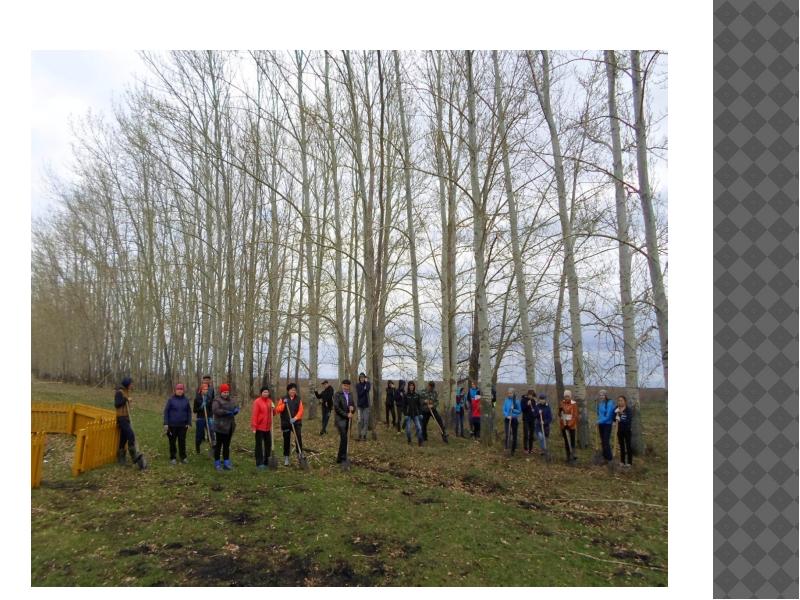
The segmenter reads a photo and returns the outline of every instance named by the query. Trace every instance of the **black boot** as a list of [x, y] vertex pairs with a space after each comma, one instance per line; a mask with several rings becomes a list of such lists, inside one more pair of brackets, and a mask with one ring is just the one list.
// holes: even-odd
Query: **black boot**
[[123, 465], [125, 465], [127, 461], [125, 455], [125, 449], [121, 447], [118, 451], [117, 456], [117, 460], [118, 464]]

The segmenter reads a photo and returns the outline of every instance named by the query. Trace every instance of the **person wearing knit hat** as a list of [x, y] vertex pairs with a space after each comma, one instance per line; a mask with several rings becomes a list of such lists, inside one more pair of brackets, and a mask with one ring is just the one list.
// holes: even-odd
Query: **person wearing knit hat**
[[283, 444], [284, 466], [289, 466], [290, 462], [289, 459], [291, 448], [291, 441], [292, 433], [294, 433], [296, 450], [299, 457], [302, 451], [302, 419], [304, 411], [304, 407], [301, 399], [297, 393], [297, 386], [294, 382], [287, 384], [287, 396], [281, 399], [276, 408], [276, 412], [280, 415], [281, 425], [281, 429], [283, 436]]
[[131, 378], [127, 376], [121, 380], [120, 387], [115, 390], [114, 404], [116, 413], [117, 423], [120, 430], [120, 434], [117, 458], [120, 465], [126, 464], [125, 451], [126, 444], [132, 461], [136, 465], [143, 471], [146, 467], [146, 462], [142, 453], [138, 451], [136, 444], [134, 431], [133, 431], [130, 418], [130, 393], [133, 388], [133, 382]]
[[[232, 464], [230, 458], [230, 447], [232, 436], [235, 430], [235, 417], [239, 412], [239, 407], [230, 397], [230, 386], [226, 382], [219, 387], [220, 395], [212, 402], [212, 410], [214, 417], [214, 424], [216, 436], [216, 444], [214, 448], [214, 465], [216, 470], [232, 470]], [[222, 456], [223, 463], [219, 462]]]
[[566, 459], [569, 464], [577, 461], [577, 457], [575, 453], [576, 445], [576, 434], [579, 418], [579, 410], [570, 390], [564, 391], [564, 398], [559, 405], [558, 412], [560, 427], [565, 446]]
[[546, 453], [547, 449], [547, 439], [549, 439], [550, 427], [552, 420], [552, 413], [550, 407], [547, 403], [547, 399], [544, 393], [538, 394], [538, 402], [535, 406], [534, 411], [534, 419], [533, 426], [542, 453]]
[[188, 399], [185, 395], [185, 385], [179, 382], [175, 387], [174, 394], [167, 400], [163, 414], [164, 433], [168, 436], [170, 459], [171, 464], [177, 464], [176, 455], [176, 442], [182, 463], [188, 463], [186, 452], [186, 434], [191, 425], [191, 408]]

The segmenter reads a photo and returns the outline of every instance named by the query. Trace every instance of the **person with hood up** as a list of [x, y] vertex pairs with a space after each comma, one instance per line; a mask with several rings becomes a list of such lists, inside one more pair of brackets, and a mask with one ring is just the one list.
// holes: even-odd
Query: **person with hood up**
[[170, 458], [170, 464], [177, 464], [176, 455], [176, 441], [182, 463], [188, 463], [186, 452], [186, 437], [187, 431], [191, 426], [191, 417], [192, 413], [188, 398], [185, 395], [185, 387], [183, 383], [177, 383], [173, 395], [167, 400], [163, 413], [163, 421], [164, 431], [168, 437]]

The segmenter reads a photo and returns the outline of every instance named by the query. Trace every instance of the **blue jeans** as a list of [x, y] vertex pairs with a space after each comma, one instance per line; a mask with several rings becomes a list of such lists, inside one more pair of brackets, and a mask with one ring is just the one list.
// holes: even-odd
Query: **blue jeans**
[[404, 425], [408, 441], [411, 442], [411, 423], [413, 419], [413, 421], [418, 439], [421, 442], [423, 438], [421, 420], [420, 416], [411, 417], [406, 415]]
[[542, 451], [546, 451], [546, 443], [545, 436], [541, 429], [536, 429], [536, 436], [539, 442], [540, 447]]

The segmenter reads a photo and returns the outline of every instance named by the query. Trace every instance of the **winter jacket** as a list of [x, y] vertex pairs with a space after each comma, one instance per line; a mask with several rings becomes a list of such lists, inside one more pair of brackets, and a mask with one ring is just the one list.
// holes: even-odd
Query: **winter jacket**
[[[299, 395], [296, 395], [293, 401], [288, 397], [282, 398], [276, 408], [276, 412], [280, 414], [282, 431], [286, 431], [291, 429], [290, 417], [294, 417], [296, 421], [300, 421], [302, 418], [304, 410], [302, 401]], [[289, 411], [285, 410], [288, 403]]]
[[214, 430], [219, 433], [232, 435], [235, 430], [235, 417], [234, 412], [238, 407], [233, 399], [229, 397], [226, 401], [221, 395], [212, 401], [212, 411], [214, 419]]
[[558, 411], [560, 429], [569, 429], [576, 430], [577, 428], [579, 417], [579, 412], [577, 403], [573, 400], [565, 400], [567, 399], [561, 401]]
[[129, 417], [128, 392], [123, 388], [117, 388], [115, 393], [114, 404], [116, 411], [117, 418], [123, 418], [128, 419]]
[[460, 388], [458, 393], [456, 394], [455, 405], [455, 412], [458, 413], [466, 412], [466, 397], [463, 391], [463, 388]]
[[481, 400], [474, 396], [471, 400], [471, 417], [476, 418], [481, 418]]
[[274, 412], [274, 406], [271, 398], [264, 398], [260, 396], [254, 400], [252, 409], [251, 424], [251, 429], [258, 431], [270, 431], [272, 427], [272, 419]]
[[612, 399], [606, 398], [608, 399], [598, 402], [597, 407], [597, 425], [610, 425], [614, 423], [616, 404]]
[[399, 415], [405, 415], [406, 399], [406, 393], [404, 387], [399, 387], [396, 391], [394, 401]]
[[371, 383], [368, 381], [357, 383], [356, 387], [357, 399], [357, 408], [367, 408], [370, 406], [369, 401], [369, 394], [371, 387]]
[[349, 394], [349, 400], [345, 395], [343, 391], [339, 390], [334, 395], [333, 405], [337, 427], [343, 428], [346, 426], [350, 407], [355, 407], [355, 402], [354, 395], [352, 391]]
[[430, 408], [438, 409], [438, 393], [435, 389], [433, 390], [427, 390], [421, 394], [421, 399], [423, 403], [422, 409], [424, 413], [431, 412]]
[[534, 412], [536, 405], [536, 397], [529, 397], [526, 395], [521, 396], [521, 408], [523, 419], [527, 422], [531, 422], [534, 417]]
[[328, 385], [321, 393], [314, 391], [315, 396], [322, 401], [322, 408], [329, 411], [333, 408], [333, 401], [334, 391], [332, 386]]
[[395, 403], [395, 399], [397, 391], [395, 387], [386, 387], [386, 406], [389, 408], [393, 407]]
[[504, 402], [503, 409], [503, 413], [505, 418], [518, 419], [521, 413], [521, 409], [520, 402], [518, 399], [511, 397], [507, 397]]
[[618, 432], [625, 432], [630, 431], [631, 427], [632, 413], [632, 409], [627, 405], [624, 410], [620, 410], [619, 408], [615, 409], [615, 419], [618, 425]]
[[468, 391], [468, 396], [470, 401], [476, 397], [476, 396], [481, 394], [479, 388], [475, 387], [476, 388], [470, 388]]
[[181, 396], [173, 395], [167, 400], [163, 414], [163, 424], [173, 427], [188, 426], [191, 424], [191, 410], [188, 398], [184, 395]]
[[543, 424], [544, 426], [545, 436], [549, 436], [550, 430], [550, 425], [552, 421], [552, 412], [549, 405], [545, 403], [537, 403], [533, 409], [534, 425], [534, 430], [537, 432], [541, 430]]
[[406, 393], [405, 415], [414, 418], [421, 415], [421, 399], [419, 394], [415, 391]]
[[[212, 404], [214, 399], [213, 390], [209, 389], [205, 395], [200, 390], [196, 393], [193, 404], [193, 411], [198, 419], [205, 419], [207, 414], [209, 418], [213, 418], [212, 411]], [[204, 409], [204, 404], [205, 406], [205, 412]]]

